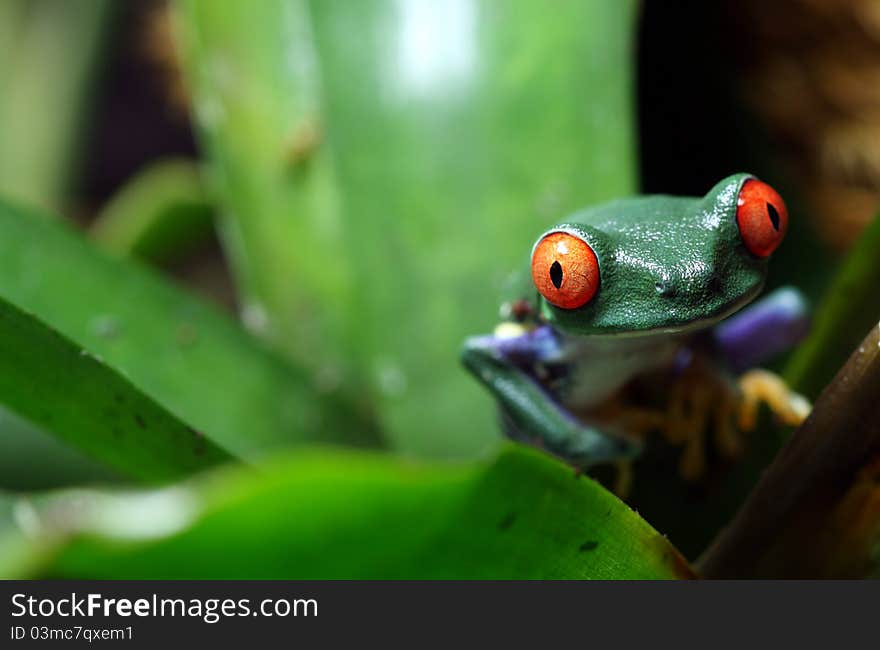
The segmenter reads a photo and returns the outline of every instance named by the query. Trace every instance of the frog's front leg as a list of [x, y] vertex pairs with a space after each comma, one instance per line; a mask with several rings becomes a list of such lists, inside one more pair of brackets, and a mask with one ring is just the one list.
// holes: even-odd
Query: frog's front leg
[[799, 291], [790, 287], [782, 287], [717, 327], [715, 331], [715, 340], [728, 365], [741, 374], [738, 382], [741, 394], [739, 414], [739, 427], [743, 430], [752, 430], [756, 424], [758, 407], [764, 402], [784, 424], [799, 425], [811, 411], [808, 400], [790, 389], [782, 378], [771, 372], [755, 367], [792, 347], [806, 335], [809, 327], [806, 301]]
[[793, 287], [781, 287], [719, 324], [714, 331], [714, 339], [726, 362], [733, 371], [739, 373], [755, 367], [788, 350], [804, 338], [809, 329], [808, 307], [803, 294]]
[[[702, 477], [706, 469], [704, 430], [714, 431], [716, 448], [725, 458], [734, 459], [742, 454], [741, 433], [754, 429], [759, 406], [763, 403], [785, 424], [797, 425], [809, 414], [810, 406], [806, 399], [791, 390], [783, 380], [773, 373], [753, 366], [768, 360], [791, 347], [804, 336], [808, 328], [806, 302], [796, 289], [781, 288], [717, 326], [714, 332], [714, 342], [723, 362], [720, 366], [711, 357], [686, 351], [687, 361], [673, 385], [670, 395], [667, 420], [663, 432], [670, 443], [685, 446], [679, 467], [682, 478], [693, 481]], [[738, 376], [734, 382], [729, 374], [732, 369]]]
[[569, 461], [576, 467], [585, 468], [600, 463], [635, 457], [641, 450], [641, 442], [625, 435], [601, 429], [578, 420], [553, 398], [551, 394], [529, 373], [529, 369], [537, 369], [560, 354], [559, 341], [550, 327], [544, 326], [512, 336], [487, 335], [467, 339], [462, 352], [462, 360], [466, 368], [491, 391], [499, 402], [507, 419], [517, 431], [517, 437], [529, 440], [548, 451]]

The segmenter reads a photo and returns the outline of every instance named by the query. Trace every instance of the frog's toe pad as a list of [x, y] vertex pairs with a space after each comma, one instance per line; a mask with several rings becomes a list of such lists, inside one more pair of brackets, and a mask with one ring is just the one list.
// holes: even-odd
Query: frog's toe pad
[[774, 373], [761, 369], [753, 369], [740, 376], [739, 385], [742, 396], [739, 411], [739, 428], [744, 431], [753, 430], [757, 423], [758, 408], [762, 403], [766, 404], [781, 422], [790, 426], [796, 426], [802, 423], [810, 413], [811, 405], [805, 397], [790, 390], [784, 380]]
[[514, 339], [522, 336], [528, 333], [528, 329], [519, 323], [505, 321], [498, 324], [493, 331], [493, 336], [498, 339]]

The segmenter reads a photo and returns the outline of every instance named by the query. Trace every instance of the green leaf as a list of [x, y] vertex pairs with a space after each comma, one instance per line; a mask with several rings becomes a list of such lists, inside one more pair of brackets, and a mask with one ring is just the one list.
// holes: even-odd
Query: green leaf
[[192, 161], [171, 159], [155, 163], [141, 171], [120, 190], [104, 207], [91, 228], [91, 236], [107, 250], [122, 256], [132, 256], [158, 264], [165, 263], [186, 254], [213, 232], [213, 208], [207, 196], [196, 165]]
[[20, 576], [31, 570], [39, 553], [34, 547], [28, 543], [27, 534], [22, 528], [27, 525], [16, 511], [16, 505], [22, 502], [18, 497], [0, 492], [0, 579]]
[[[270, 447], [311, 440], [337, 440], [368, 444], [376, 442], [376, 433], [359, 411], [330, 389], [316, 395], [317, 381], [285, 364], [241, 330], [236, 323], [212, 307], [175, 288], [147, 268], [103, 254], [63, 224], [0, 202], [0, 299], [30, 314], [126, 378], [137, 390], [235, 456], [250, 457]], [[83, 418], [102, 418], [101, 409], [84, 400], [79, 408]], [[10, 401], [15, 386], [10, 384], [0, 401]], [[63, 378], [63, 368], [50, 366], [45, 370]], [[27, 354], [37, 355], [40, 350], [27, 348]]]
[[877, 218], [863, 233], [853, 248], [828, 289], [824, 297], [814, 311], [815, 317], [811, 333], [807, 339], [799, 348], [786, 369], [785, 375], [791, 387], [814, 399], [832, 378], [867, 331], [880, 320], [880, 262], [880, 218]]
[[9, 407], [30, 420], [44, 427], [77, 448], [132, 477], [149, 481], [162, 481], [184, 477], [196, 471], [232, 459], [228, 454], [144, 395], [99, 359], [31, 316], [0, 298], [0, 396]]
[[281, 342], [297, 359], [326, 361], [328, 350], [345, 351], [335, 365], [367, 379], [395, 444], [404, 452], [428, 455], [472, 455], [498, 443], [492, 400], [458, 367], [457, 353], [464, 338], [492, 328], [508, 273], [525, 266], [534, 239], [543, 229], [581, 206], [635, 191], [632, 58], [636, 2], [566, 2], [552, 8], [530, 1], [391, 2], [372, 0], [345, 3], [264, 1], [220, 3], [186, 0], [181, 23], [183, 51], [193, 90], [195, 113], [218, 193], [229, 215], [226, 238], [241, 283], [258, 314], [267, 314], [266, 337]]
[[[205, 481], [148, 495], [113, 495], [76, 492], [82, 523], [72, 525], [64, 493], [33, 505], [42, 536], [32, 540], [33, 555], [48, 558], [41, 568], [27, 572], [27, 577], [150, 578], [353, 578], [664, 578], [693, 577], [689, 567], [669, 543], [620, 501], [587, 477], [575, 478], [570, 468], [540, 453], [512, 447], [493, 463], [467, 466], [421, 464], [375, 455], [321, 451], [273, 462], [256, 473], [230, 469]], [[122, 516], [126, 513], [140, 512], [140, 517]]]
[[0, 406], [0, 490], [33, 490], [48, 489], [87, 483], [119, 482], [122, 477], [84, 454], [79, 450], [66, 445], [61, 439], [29, 422], [5, 408]]

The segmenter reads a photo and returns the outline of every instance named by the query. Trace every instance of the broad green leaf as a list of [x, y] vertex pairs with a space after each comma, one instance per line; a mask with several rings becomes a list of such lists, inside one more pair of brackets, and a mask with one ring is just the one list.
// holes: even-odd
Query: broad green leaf
[[[141, 392], [233, 455], [250, 457], [270, 447], [309, 440], [339, 440], [369, 444], [376, 441], [375, 431], [359, 412], [329, 388], [322, 394], [319, 381], [298, 372], [240, 330], [236, 323], [207, 304], [184, 293], [144, 267], [106, 255], [62, 224], [0, 202], [0, 298], [33, 316], [112, 368]], [[103, 416], [86, 400], [80, 406], [83, 418]], [[46, 370], [63, 378], [63, 369], [48, 366]]]
[[498, 443], [492, 400], [458, 367], [458, 351], [464, 337], [491, 329], [508, 274], [525, 266], [534, 237], [545, 227], [585, 204], [632, 193], [635, 187], [632, 93], [632, 57], [636, 2], [574, 1], [548, 7], [531, 1], [458, 0], [439, 2], [365, 0], [345, 3], [270, 0], [257, 3], [184, 0], [181, 25], [184, 56], [193, 86], [195, 114], [218, 192], [228, 212], [227, 239], [239, 277], [260, 316], [266, 314], [266, 335], [277, 341], [280, 332], [292, 355], [314, 364], [316, 351], [344, 350], [356, 367], [334, 360], [334, 365], [366, 377], [395, 443], [403, 452], [437, 455], [471, 455]]
[[[32, 503], [41, 535], [32, 540], [32, 554], [46, 559], [40, 568], [18, 572], [31, 577], [146, 578], [501, 578], [672, 578], [693, 576], [687, 564], [667, 541], [614, 496], [586, 477], [575, 479], [570, 468], [538, 452], [517, 448], [506, 450], [494, 463], [465, 466], [424, 464], [375, 455], [322, 451], [272, 462], [257, 472], [228, 469], [210, 479], [148, 495], [115, 495], [76, 492], [81, 524], [71, 523], [63, 494]], [[138, 511], [141, 517], [123, 516]]]
[[13, 410], [91, 456], [132, 477], [148, 481], [164, 481], [180, 478], [199, 470], [232, 459], [228, 454], [133, 387], [131, 383], [96, 357], [35, 318], [0, 298], [0, 399]]
[[812, 332], [789, 363], [785, 373], [786, 378], [793, 387], [811, 398], [815, 398], [836, 373], [868, 329], [880, 322], [880, 218], [877, 218], [865, 231], [850, 252], [821, 301], [816, 307]]
[[206, 239], [213, 231], [213, 208], [207, 195], [195, 163], [179, 158], [155, 163], [141, 171], [120, 190], [101, 211], [91, 229], [91, 236], [107, 250], [120, 255], [136, 257], [158, 264], [178, 258]]

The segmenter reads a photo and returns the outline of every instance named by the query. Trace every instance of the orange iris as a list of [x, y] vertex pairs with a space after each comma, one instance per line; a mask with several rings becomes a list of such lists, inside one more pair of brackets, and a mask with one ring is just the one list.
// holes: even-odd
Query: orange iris
[[788, 226], [788, 213], [784, 202], [778, 193], [770, 186], [756, 179], [749, 179], [744, 183], [738, 198], [736, 218], [740, 233], [746, 248], [753, 254], [759, 257], [767, 257], [774, 252], [783, 239]]
[[589, 245], [577, 236], [563, 232], [554, 232], [543, 237], [536, 246], [532, 258], [531, 268], [534, 284], [542, 296], [554, 306], [564, 309], [574, 309], [582, 306], [589, 302], [598, 290], [600, 277], [597, 257]]

